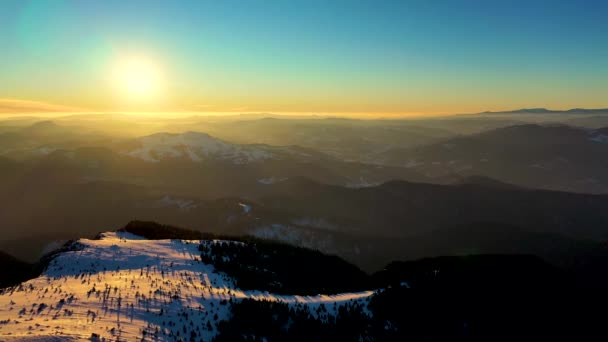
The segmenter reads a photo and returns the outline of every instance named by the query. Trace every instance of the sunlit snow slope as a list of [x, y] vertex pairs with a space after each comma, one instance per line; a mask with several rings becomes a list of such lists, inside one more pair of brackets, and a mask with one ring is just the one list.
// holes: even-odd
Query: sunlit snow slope
[[213, 244], [219, 241], [148, 240], [126, 233], [104, 233], [99, 240], [82, 239], [76, 242], [77, 250], [64, 252], [57, 256], [42, 275], [19, 286], [5, 290], [0, 296], [0, 341], [23, 340], [96, 340], [117, 341], [158, 340], [162, 341], [189, 340], [194, 331], [199, 338], [208, 341], [216, 335], [216, 323], [230, 318], [230, 303], [245, 298], [260, 300], [280, 301], [290, 304], [300, 303], [310, 308], [311, 315], [316, 316], [316, 309], [322, 303], [341, 304], [356, 301], [366, 304], [373, 292], [347, 293], [330, 296], [285, 296], [256, 291], [242, 291], [236, 288], [232, 279], [223, 273], [215, 272], [213, 266], [200, 262], [199, 243]]
[[250, 145], [241, 145], [231, 144], [215, 138], [203, 133], [193, 132], [189, 132], [181, 134], [158, 133], [138, 139], [141, 146], [136, 149], [126, 152], [126, 154], [143, 160], [149, 162], [158, 162], [167, 158], [176, 158], [185, 157], [195, 162], [201, 162], [210, 159], [225, 160], [229, 160], [236, 164], [245, 164], [251, 162], [275, 158], [278, 157], [273, 153], [269, 151], [273, 149], [279, 152], [280, 148], [274, 147], [275, 148]]

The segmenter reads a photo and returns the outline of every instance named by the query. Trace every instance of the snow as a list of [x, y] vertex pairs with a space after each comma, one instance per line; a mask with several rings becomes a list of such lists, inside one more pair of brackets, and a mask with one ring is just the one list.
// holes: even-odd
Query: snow
[[259, 227], [254, 229], [251, 234], [252, 236], [263, 239], [267, 239], [281, 241], [289, 243], [293, 245], [300, 243], [303, 234], [300, 230], [281, 224], [270, 224], [272, 225]]
[[184, 211], [188, 211], [197, 207], [193, 200], [181, 199], [177, 198], [173, 198], [168, 195], [166, 195], [156, 202], [161, 207], [175, 207], [179, 209]]
[[244, 213], [247, 214], [251, 212], [252, 207], [249, 205], [242, 203], [238, 203], [242, 208]]
[[194, 162], [202, 162], [209, 159], [228, 160], [236, 164], [241, 164], [275, 158], [274, 154], [262, 146], [231, 144], [212, 137], [204, 133], [194, 132], [189, 132], [181, 134], [160, 133], [140, 138], [140, 146], [136, 149], [124, 152], [129, 156], [141, 159], [147, 162], [156, 163], [169, 158], [187, 158]]
[[608, 144], [608, 135], [600, 134], [599, 134], [591, 138], [590, 139], [590, 140], [597, 143]]
[[[324, 304], [330, 313], [335, 314], [334, 303], [338, 306], [355, 301], [366, 304], [374, 291], [313, 296], [277, 295], [261, 291], [244, 291], [236, 288], [234, 280], [225, 274], [216, 271], [213, 266], [200, 261], [199, 244], [214, 244], [228, 241], [150, 240], [124, 232], [101, 233], [98, 240], [81, 239], [76, 242], [77, 250], [59, 253], [42, 275], [0, 294], [0, 340], [63, 341], [91, 339], [92, 334], [99, 334], [99, 340], [117, 340], [128, 341], [141, 340], [145, 330], [145, 340], [174, 341], [178, 332], [185, 338], [198, 327], [197, 335], [205, 340], [211, 340], [216, 334], [215, 324], [230, 317], [230, 306], [226, 300], [238, 301], [245, 298], [305, 305], [314, 316], [319, 305]], [[211, 329], [206, 329], [208, 320], [212, 325]]]
[[57, 150], [58, 149], [54, 147], [50, 147], [46, 146], [45, 147], [41, 147], [37, 149], [37, 153], [41, 155], [47, 155]]
[[273, 224], [257, 227], [252, 230], [250, 234], [255, 237], [265, 239], [280, 241], [296, 246], [319, 250], [325, 253], [336, 254], [335, 242], [331, 235], [321, 230], [302, 229], [295, 225], [287, 225], [279, 223], [273, 223]]

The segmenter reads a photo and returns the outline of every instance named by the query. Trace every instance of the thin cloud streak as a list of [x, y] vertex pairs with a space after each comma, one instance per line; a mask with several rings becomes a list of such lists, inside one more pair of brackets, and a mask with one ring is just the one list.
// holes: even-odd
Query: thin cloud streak
[[80, 112], [89, 111], [86, 109], [48, 103], [36, 101], [13, 99], [0, 99], [0, 113], [5, 114], [41, 113], [50, 113], [73, 112]]

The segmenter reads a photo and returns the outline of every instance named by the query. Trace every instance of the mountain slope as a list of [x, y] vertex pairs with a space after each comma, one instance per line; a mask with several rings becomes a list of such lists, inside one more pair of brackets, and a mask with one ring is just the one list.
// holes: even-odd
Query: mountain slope
[[445, 227], [482, 222], [502, 223], [524, 228], [530, 231], [558, 233], [579, 238], [607, 239], [608, 235], [604, 228], [608, 222], [608, 196], [534, 190], [512, 187], [470, 183], [459, 185], [441, 185], [392, 181], [379, 186], [354, 189], [316, 183], [305, 179], [295, 179], [274, 185], [274, 192], [258, 200], [266, 207], [287, 214], [292, 218], [307, 218], [311, 220], [324, 221], [335, 231], [390, 237], [405, 237], [427, 232]]
[[441, 177], [452, 174], [457, 174], [465, 177], [475, 175], [490, 177], [501, 181], [527, 187], [576, 192], [595, 193], [608, 193], [608, 146], [605, 131], [601, 129], [591, 130], [560, 125], [542, 125], [528, 124], [497, 129], [473, 135], [451, 138], [442, 142], [414, 149], [394, 149], [386, 152], [382, 158], [389, 165], [408, 167], [430, 177]]
[[[309, 310], [311, 315], [318, 315], [316, 310], [322, 303], [334, 307], [327, 315], [335, 315], [339, 307], [355, 301], [365, 305], [374, 291], [311, 296], [277, 295], [255, 290], [244, 291], [236, 287], [234, 281], [229, 275], [216, 271], [212, 265], [201, 262], [199, 246], [237, 245], [243, 242], [212, 240], [150, 240], [125, 232], [100, 234], [97, 240], [82, 239], [72, 243], [69, 248], [55, 256], [41, 276], [4, 291], [0, 296], [0, 340], [38, 336], [44, 338], [54, 337], [63, 340], [106, 339], [127, 341], [138, 340], [209, 340], [217, 334], [217, 324], [230, 318], [230, 307], [233, 302], [245, 299], [271, 301]], [[226, 261], [237, 262], [226, 255]]]
[[262, 145], [243, 145], [231, 144], [221, 140], [212, 137], [205, 133], [191, 132], [180, 134], [159, 133], [141, 138], [136, 142], [140, 145], [131, 150], [123, 152], [130, 156], [138, 158], [148, 162], [158, 162], [164, 159], [181, 158], [186, 158], [196, 162], [201, 162], [211, 160], [225, 160], [237, 164], [242, 164], [270, 159], [280, 159], [282, 155], [290, 154], [294, 155], [296, 154], [286, 148], [273, 147]]
[[[308, 258], [314, 251], [288, 250], [267, 242], [270, 249], [255, 248], [260, 258], [254, 261], [238, 250], [244, 246], [260, 247], [260, 241], [203, 239], [182, 240], [175, 237], [203, 237], [202, 233], [158, 225], [135, 223], [120, 231], [99, 234], [96, 239], [81, 239], [70, 243], [46, 258], [48, 267], [39, 277], [0, 291], [0, 341], [224, 341], [257, 340], [276, 341], [295, 340], [309, 341], [363, 340], [370, 341], [407, 340], [498, 340], [505, 337], [528, 336], [551, 338], [591, 336], [603, 330], [603, 320], [595, 319], [587, 299], [579, 295], [570, 275], [532, 256], [502, 255], [481, 255], [462, 257], [445, 257], [392, 264], [370, 277], [343, 280], [354, 288], [374, 283], [374, 290], [304, 295], [296, 294], [277, 294], [253, 289], [244, 290], [236, 283], [233, 270], [220, 271], [216, 265], [245, 263], [261, 275], [277, 270], [276, 263], [262, 261], [274, 253], [279, 259], [290, 253], [302, 253], [304, 261], [289, 260], [294, 271], [303, 270], [306, 262], [320, 267], [330, 259], [321, 255], [316, 260]], [[327, 283], [326, 274], [308, 273], [311, 278], [306, 284], [309, 290]], [[336, 278], [342, 277], [341, 272], [352, 272], [346, 264], [334, 263], [327, 267], [334, 269]], [[601, 296], [594, 294], [593, 305], [603, 305]], [[128, 232], [137, 231], [156, 238], [152, 240]], [[274, 280], [281, 282], [292, 276], [283, 274]], [[553, 290], [559, 290], [559, 298], [553, 295]], [[414, 288], [428, 291], [413, 291], [409, 288]]]

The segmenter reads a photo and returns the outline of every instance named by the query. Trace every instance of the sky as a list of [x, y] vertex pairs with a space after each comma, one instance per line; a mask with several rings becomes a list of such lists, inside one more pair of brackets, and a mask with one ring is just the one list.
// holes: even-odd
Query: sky
[[560, 109], [579, 107], [608, 108], [608, 1], [448, 1], [381, 1], [338, 0], [276, 1], [267, 0], [177, 1], [1, 0], [0, 5], [0, 112], [128, 111], [137, 112], [221, 112], [326, 113], [358, 113], [368, 115], [393, 115], [463, 113], [537, 107]]

